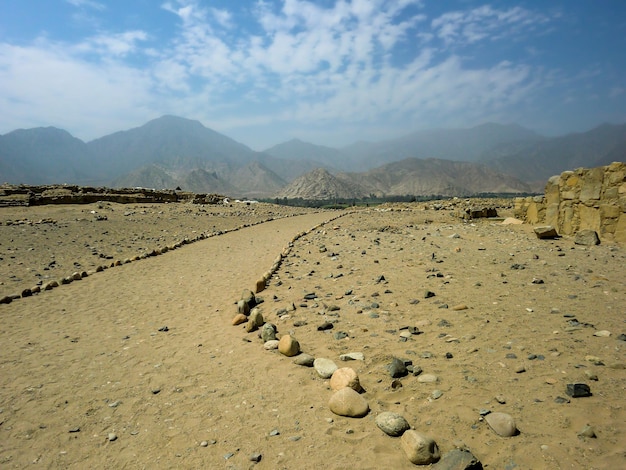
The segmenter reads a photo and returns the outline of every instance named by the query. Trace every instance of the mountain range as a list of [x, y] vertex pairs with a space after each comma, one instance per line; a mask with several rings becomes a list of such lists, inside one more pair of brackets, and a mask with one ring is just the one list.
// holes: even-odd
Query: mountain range
[[489, 123], [466, 129], [438, 129], [415, 132], [402, 137], [376, 142], [361, 141], [340, 149], [312, 144], [295, 139], [258, 152], [193, 120], [166, 115], [136, 128], [117, 132], [85, 143], [64, 130], [51, 127], [16, 130], [0, 136], [0, 182], [15, 184], [54, 184], [63, 183], [93, 186], [175, 188], [201, 193], [218, 193], [236, 197], [279, 197], [311, 199], [356, 198], [372, 195], [469, 195], [487, 192], [515, 193], [541, 191], [549, 176], [582, 166], [590, 167], [626, 160], [626, 125], [603, 124], [589, 131], [548, 138], [520, 126]]

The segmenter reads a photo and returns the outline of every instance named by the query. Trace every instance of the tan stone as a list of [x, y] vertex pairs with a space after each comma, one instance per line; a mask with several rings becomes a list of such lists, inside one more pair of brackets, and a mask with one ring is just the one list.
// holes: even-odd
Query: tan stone
[[290, 335], [284, 335], [279, 342], [278, 349], [280, 353], [288, 357], [293, 357], [300, 353], [300, 347], [299, 343], [295, 338]]
[[[576, 228], [579, 230], [588, 229], [595, 231], [599, 233], [601, 228], [601, 217], [600, 210], [596, 208], [586, 206], [581, 204], [579, 208], [580, 225]], [[572, 232], [567, 233], [571, 234]]]
[[591, 200], [599, 200], [601, 193], [604, 174], [604, 167], [591, 168], [584, 176], [583, 179], [582, 188], [580, 194], [580, 201], [585, 202]]
[[401, 446], [411, 463], [418, 465], [426, 465], [437, 462], [440, 458], [440, 453], [437, 444], [431, 437], [413, 430], [406, 430], [401, 437]]
[[333, 393], [329, 401], [329, 407], [332, 412], [340, 416], [353, 417], [361, 417], [366, 416], [369, 410], [369, 406], [366, 399], [357, 392], [351, 388], [346, 387]]
[[330, 386], [332, 390], [337, 391], [343, 388], [348, 387], [358, 392], [362, 391], [358, 375], [353, 369], [348, 367], [344, 367], [336, 370], [331, 377], [330, 382]]
[[601, 204], [600, 207], [600, 215], [601, 219], [608, 218], [618, 218], [621, 212], [621, 208], [615, 205]]
[[242, 314], [237, 314], [233, 319], [232, 321], [232, 325], [236, 326], [237, 325], [244, 323], [248, 320], [248, 317], [246, 315]]

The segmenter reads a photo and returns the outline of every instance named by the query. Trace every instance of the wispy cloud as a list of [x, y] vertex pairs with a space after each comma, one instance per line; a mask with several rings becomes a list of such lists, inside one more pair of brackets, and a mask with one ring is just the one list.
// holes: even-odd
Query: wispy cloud
[[76, 7], [85, 7], [92, 8], [98, 10], [103, 10], [107, 7], [104, 4], [93, 0], [64, 0], [68, 3]]
[[530, 31], [536, 30], [538, 26], [549, 22], [550, 18], [544, 14], [539, 13], [517, 6], [506, 9], [500, 9], [494, 8], [489, 5], [485, 5], [480, 7], [465, 11], [455, 11], [446, 13], [431, 21], [432, 28], [437, 37], [441, 39], [448, 45], [456, 43], [471, 44], [485, 39], [495, 40], [510, 36], [515, 36]]

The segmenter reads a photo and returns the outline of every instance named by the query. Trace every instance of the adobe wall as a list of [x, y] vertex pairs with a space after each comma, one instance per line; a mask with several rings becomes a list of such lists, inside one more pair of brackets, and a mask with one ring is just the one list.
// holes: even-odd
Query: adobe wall
[[538, 225], [553, 225], [560, 235], [573, 235], [581, 229], [591, 229], [597, 232], [601, 240], [611, 240], [626, 244], [626, 162], [615, 162], [606, 166], [587, 169], [582, 168], [551, 177], [548, 182], [543, 196], [515, 198], [515, 216], [529, 224]]

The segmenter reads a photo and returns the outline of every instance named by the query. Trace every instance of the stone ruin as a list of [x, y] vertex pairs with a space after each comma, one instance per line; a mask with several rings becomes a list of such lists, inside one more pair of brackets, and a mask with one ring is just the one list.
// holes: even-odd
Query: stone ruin
[[550, 178], [545, 188], [545, 194], [541, 196], [515, 198], [515, 217], [533, 225], [550, 225], [556, 228], [560, 235], [574, 235], [583, 229], [596, 231], [601, 240], [626, 243], [626, 162], [614, 162], [609, 165], [590, 169], [580, 168], [573, 171], [566, 171]]

